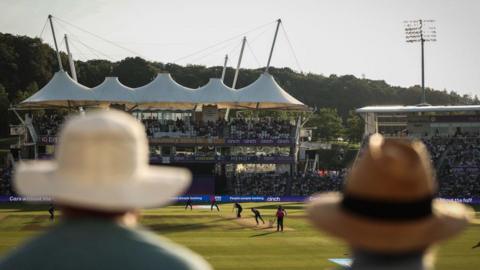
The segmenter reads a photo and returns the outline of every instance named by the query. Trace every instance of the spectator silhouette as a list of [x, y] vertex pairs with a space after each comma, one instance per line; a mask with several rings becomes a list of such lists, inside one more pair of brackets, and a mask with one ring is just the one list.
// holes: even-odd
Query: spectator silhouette
[[61, 133], [54, 161], [39, 161], [19, 164], [16, 169], [14, 182], [19, 193], [28, 196], [50, 196], [63, 213], [64, 220], [50, 230], [12, 252], [0, 262], [0, 269], [7, 270], [38, 269], [212, 269], [201, 257], [186, 249], [154, 234], [136, 224], [139, 209], [164, 205], [168, 203], [171, 197], [182, 193], [190, 182], [191, 175], [187, 170], [152, 166], [148, 166], [148, 145], [144, 128], [137, 120], [123, 112], [110, 111], [108, 112], [95, 112], [68, 120]]
[[472, 210], [462, 204], [434, 199], [436, 184], [427, 150], [421, 142], [396, 139], [386, 139], [377, 134], [371, 137], [366, 151], [354, 165], [347, 178], [343, 196], [338, 193], [326, 193], [315, 196], [308, 209], [309, 218], [316, 227], [344, 240], [349, 244], [353, 252], [353, 260], [352, 269], [407, 269], [412, 270], [427, 269], [426, 259], [427, 249], [435, 243], [453, 236], [464, 229], [473, 215]]

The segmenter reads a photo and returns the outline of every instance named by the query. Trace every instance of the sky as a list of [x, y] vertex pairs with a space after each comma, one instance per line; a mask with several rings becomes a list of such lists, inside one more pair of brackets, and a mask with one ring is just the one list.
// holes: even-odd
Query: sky
[[425, 86], [440, 90], [456, 91], [461, 94], [480, 95], [480, 9], [480, 1], [474, 0], [268, 0], [244, 0], [240, 1], [222, 0], [113, 0], [0, 0], [0, 32], [41, 38], [53, 45], [51, 32], [46, 22], [48, 14], [55, 16], [54, 25], [60, 49], [66, 51], [63, 35], [67, 33], [74, 58], [82, 60], [98, 58], [117, 60], [130, 56], [140, 56], [152, 61], [213, 66], [223, 65], [224, 55], [229, 54], [228, 65], [234, 68], [237, 64], [242, 35], [248, 38], [241, 66], [247, 68], [258, 68], [266, 65], [275, 29], [275, 20], [281, 18], [282, 22], [272, 59], [271, 65], [277, 67], [289, 67], [297, 71], [317, 73], [328, 76], [332, 74], [343, 75], [348, 74], [378, 80], [384, 80], [391, 85], [408, 87], [421, 84], [420, 43], [405, 43], [404, 20], [433, 19], [437, 34], [437, 42], [425, 43]]

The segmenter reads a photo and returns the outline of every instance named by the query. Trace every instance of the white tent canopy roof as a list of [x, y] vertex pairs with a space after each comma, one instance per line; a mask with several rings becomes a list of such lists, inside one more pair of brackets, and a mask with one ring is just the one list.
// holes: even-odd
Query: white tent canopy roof
[[192, 89], [181, 85], [174, 81], [169, 73], [161, 73], [151, 82], [146, 85], [133, 89], [121, 84], [117, 77], [107, 77], [103, 83], [90, 90], [74, 81], [63, 71], [58, 71], [48, 84], [36, 93], [21, 103], [21, 106], [36, 106], [40, 107], [57, 106], [79, 106], [98, 105], [106, 103], [115, 103], [136, 104], [139, 109], [190, 110], [205, 104], [216, 104], [220, 108], [272, 109], [307, 110], [307, 106], [290, 95], [278, 85], [272, 76], [267, 73], [262, 74], [255, 82], [241, 89], [237, 90], [228, 87], [219, 78], [213, 78], [205, 85], [197, 89]]
[[227, 86], [218, 78], [211, 78], [207, 84], [201, 87], [196, 90], [194, 90], [193, 101], [197, 103], [204, 104], [222, 104], [226, 106], [231, 105], [229, 106], [234, 106], [237, 100], [238, 92]]
[[73, 80], [66, 72], [62, 70], [55, 73], [52, 79], [42, 88], [34, 94], [25, 100], [21, 102], [20, 106], [61, 106], [66, 107], [72, 105], [80, 104], [84, 105], [89, 103], [95, 99], [93, 93], [89, 88], [82, 85]]
[[238, 104], [243, 107], [265, 109], [283, 108], [286, 109], [305, 109], [308, 107], [293, 97], [280, 87], [274, 79], [273, 76], [268, 73], [263, 73], [256, 81], [249, 85], [238, 90]]
[[140, 107], [147, 108], [154, 108], [156, 107], [166, 109], [178, 109], [193, 108], [196, 102], [193, 99], [193, 93], [195, 90], [183, 86], [174, 81], [169, 73], [159, 73], [153, 81], [144, 86], [135, 88], [135, 100]]
[[480, 111], [480, 105], [462, 105], [446, 106], [442, 105], [438, 106], [416, 106], [412, 105], [408, 106], [394, 105], [392, 106], [368, 106], [357, 109], [356, 110], [357, 113], [404, 113], [427, 112], [445, 112]]
[[118, 77], [106, 77], [104, 81], [99, 85], [91, 89], [93, 92], [93, 96], [95, 101], [114, 103], [135, 103], [135, 95], [133, 89], [126, 86], [121, 83], [118, 79]]

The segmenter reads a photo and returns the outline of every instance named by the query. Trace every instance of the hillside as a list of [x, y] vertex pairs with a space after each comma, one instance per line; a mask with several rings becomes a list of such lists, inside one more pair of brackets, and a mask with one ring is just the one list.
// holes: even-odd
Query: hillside
[[[417, 86], [407, 88], [392, 86], [383, 81], [356, 78], [352, 75], [338, 76], [332, 75], [328, 77], [318, 74], [299, 74], [288, 68], [271, 68], [271, 72], [280, 85], [295, 97], [314, 108], [328, 107], [337, 109], [339, 115], [345, 120], [350, 110], [367, 105], [408, 104], [418, 104], [421, 88]], [[47, 83], [57, 69], [56, 58], [53, 49], [39, 39], [0, 33], [0, 109], [3, 113], [7, 104], [14, 104], [30, 95]], [[137, 87], [145, 84], [152, 80], [158, 72], [169, 72], [176, 81], [188, 87], [197, 87], [203, 85], [212, 77], [220, 77], [222, 67], [208, 67], [196, 65], [183, 66], [167, 63], [145, 61], [138, 57], [134, 57], [115, 62], [104, 60], [76, 61], [77, 71], [79, 82], [90, 87], [100, 84], [106, 76], [118, 76], [121, 82], [130, 87]], [[427, 101], [434, 105], [469, 104], [479, 104], [477, 97], [461, 96], [454, 92], [441, 91], [428, 89], [427, 94]], [[236, 88], [244, 86], [254, 81], [264, 69], [242, 69]], [[229, 67], [226, 74], [225, 83], [231, 85], [235, 71]], [[0, 134], [5, 132], [5, 117], [0, 122]], [[67, 57], [63, 54], [63, 66], [68, 69]]]

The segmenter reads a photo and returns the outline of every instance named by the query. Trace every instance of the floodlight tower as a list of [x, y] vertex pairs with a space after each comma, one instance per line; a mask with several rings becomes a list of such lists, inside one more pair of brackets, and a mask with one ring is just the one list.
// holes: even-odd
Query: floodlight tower
[[412, 43], [416, 42], [420, 42], [421, 46], [421, 67], [422, 89], [422, 94], [421, 101], [420, 105], [429, 105], [426, 101], [425, 83], [424, 62], [424, 42], [436, 42], [436, 29], [433, 24], [435, 20], [417, 20], [405, 21], [405, 26], [406, 42]]

